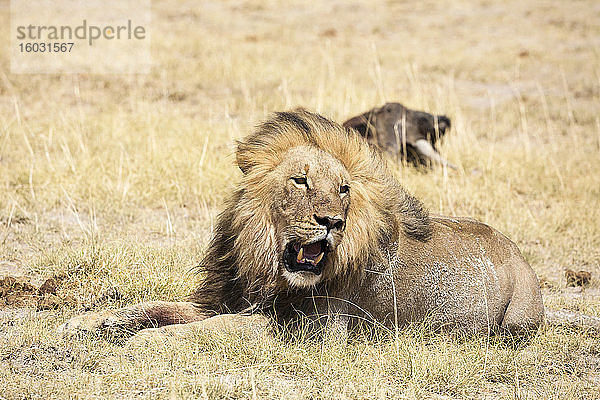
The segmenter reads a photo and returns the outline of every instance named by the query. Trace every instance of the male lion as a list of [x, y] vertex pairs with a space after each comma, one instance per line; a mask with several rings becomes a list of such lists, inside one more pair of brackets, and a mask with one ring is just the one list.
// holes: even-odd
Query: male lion
[[344, 336], [347, 330], [364, 324], [394, 328], [425, 320], [434, 329], [456, 330], [468, 333], [525, 332], [535, 328], [543, 321], [544, 312], [537, 278], [515, 244], [493, 228], [471, 219], [430, 216], [419, 201], [406, 192], [388, 170], [381, 154], [354, 131], [345, 131], [339, 124], [302, 109], [276, 114], [238, 144], [236, 158], [243, 177], [218, 219], [216, 230], [202, 263], [203, 282], [187, 302], [148, 302], [114, 311], [107, 311], [74, 317], [59, 328], [66, 333], [84, 331], [107, 332], [135, 332], [146, 328], [145, 333], [167, 332], [175, 335], [193, 329], [243, 329], [263, 326], [269, 321], [285, 323], [306, 315], [327, 333]]

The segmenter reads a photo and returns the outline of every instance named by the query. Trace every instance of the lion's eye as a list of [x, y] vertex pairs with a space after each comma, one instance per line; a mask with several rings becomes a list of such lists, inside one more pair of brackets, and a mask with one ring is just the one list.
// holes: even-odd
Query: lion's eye
[[296, 186], [307, 186], [307, 179], [304, 177], [293, 177], [291, 178]]
[[347, 194], [349, 192], [350, 188], [348, 185], [343, 185], [341, 186], [340, 187], [340, 194]]

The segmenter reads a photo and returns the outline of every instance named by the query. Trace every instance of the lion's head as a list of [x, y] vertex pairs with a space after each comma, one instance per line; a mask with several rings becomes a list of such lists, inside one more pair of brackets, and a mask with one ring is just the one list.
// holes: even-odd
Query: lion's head
[[260, 197], [268, 209], [270, 224], [269, 230], [274, 246], [271, 250], [275, 252], [277, 260], [273, 265], [287, 281], [293, 287], [312, 287], [333, 271], [338, 247], [343, 239], [351, 201], [351, 177], [342, 163], [328, 153], [314, 146], [302, 145], [288, 149], [282, 162], [261, 178], [261, 184], [268, 192], [267, 197]]
[[[370, 262], [384, 256], [386, 245], [396, 241], [402, 232], [417, 239], [426, 238], [430, 230], [427, 214], [419, 202], [405, 192], [388, 170], [379, 152], [353, 131], [347, 132], [338, 124], [301, 108], [290, 112], [278, 113], [239, 143], [236, 155], [237, 163], [243, 174], [242, 180], [224, 212], [220, 216], [214, 237], [204, 261], [208, 271], [235, 276], [236, 283], [251, 303], [284, 291], [309, 289], [319, 285], [334, 282], [341, 284], [361, 275]], [[204, 287], [215, 286], [218, 279], [215, 275], [213, 283], [205, 283]]]

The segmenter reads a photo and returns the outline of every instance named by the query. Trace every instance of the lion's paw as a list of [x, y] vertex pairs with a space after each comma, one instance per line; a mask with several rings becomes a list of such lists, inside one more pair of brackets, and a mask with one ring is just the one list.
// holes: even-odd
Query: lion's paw
[[111, 313], [107, 312], [95, 312], [80, 315], [73, 317], [61, 325], [57, 327], [57, 332], [65, 337], [78, 336], [110, 334], [115, 334], [123, 329], [119, 329], [120, 325], [117, 317]]

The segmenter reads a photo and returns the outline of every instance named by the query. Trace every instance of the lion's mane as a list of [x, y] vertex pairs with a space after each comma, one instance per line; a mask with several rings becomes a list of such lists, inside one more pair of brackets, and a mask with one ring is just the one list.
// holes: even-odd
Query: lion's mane
[[298, 295], [280, 279], [280, 259], [283, 249], [283, 243], [278, 243], [273, 224], [273, 208], [272, 188], [265, 184], [263, 177], [277, 167], [284, 159], [288, 150], [301, 145], [314, 146], [330, 154], [344, 165], [351, 178], [351, 202], [343, 238], [337, 248], [333, 270], [328, 271], [320, 285], [342, 285], [361, 278], [366, 268], [385, 258], [387, 249], [403, 235], [411, 240], [427, 240], [432, 233], [428, 214], [420, 202], [405, 191], [388, 169], [379, 151], [369, 145], [359, 134], [321, 116], [302, 109], [296, 109], [290, 112], [278, 112], [238, 143], [236, 154], [237, 163], [244, 176], [218, 218], [214, 234], [200, 268], [202, 275], [202, 283], [190, 299], [200, 306], [215, 313], [238, 312], [248, 308], [274, 308], [274, 303], [285, 304], [289, 298]]

